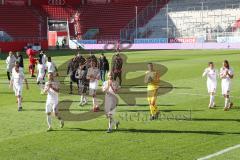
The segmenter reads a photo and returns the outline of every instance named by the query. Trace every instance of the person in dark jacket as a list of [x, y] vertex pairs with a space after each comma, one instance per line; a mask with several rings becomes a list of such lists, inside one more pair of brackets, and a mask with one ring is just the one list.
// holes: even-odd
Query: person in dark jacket
[[76, 64], [76, 57], [75, 57], [71, 59], [68, 65], [67, 71], [67, 75], [69, 75], [70, 81], [70, 93], [68, 94], [72, 94], [73, 92], [73, 82], [76, 82], [77, 84], [77, 81], [75, 77], [76, 67], [75, 68]]
[[123, 60], [118, 52], [113, 59], [112, 65], [113, 79], [116, 81], [117, 78], [119, 78], [119, 84], [121, 87], [122, 83], [122, 74]]
[[84, 56], [83, 58], [79, 52], [74, 58], [72, 58], [68, 65], [67, 72], [68, 76], [69, 74], [70, 80], [70, 94], [74, 93], [73, 92], [73, 82], [76, 82], [78, 87], [79, 87], [78, 81], [79, 80], [75, 78], [75, 74], [79, 66], [79, 64], [84, 64], [86, 60], [85, 60]]
[[109, 63], [107, 59], [103, 53], [102, 53], [100, 57], [99, 62], [100, 75], [102, 82], [105, 82], [105, 76], [106, 74], [109, 70]]
[[17, 60], [16, 59], [17, 63], [18, 61], [19, 67], [24, 68], [24, 63], [22, 54], [18, 52], [16, 52]]

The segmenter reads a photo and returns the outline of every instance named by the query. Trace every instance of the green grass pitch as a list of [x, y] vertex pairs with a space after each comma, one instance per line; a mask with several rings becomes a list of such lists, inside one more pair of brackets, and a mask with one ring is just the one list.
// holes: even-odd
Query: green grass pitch
[[[149, 121], [147, 116], [149, 112], [147, 104], [146, 98], [137, 96], [136, 106], [128, 105], [123, 101], [122, 97], [119, 98], [119, 105], [116, 117], [121, 123], [119, 131], [108, 134], [105, 132], [107, 128], [107, 121], [104, 115], [96, 116], [98, 117], [79, 121], [77, 119], [90, 110], [90, 105], [83, 107], [78, 106], [79, 95], [69, 95], [61, 92], [60, 96], [60, 100], [73, 100], [69, 110], [62, 110], [62, 113], [67, 112], [76, 117], [76, 120], [71, 120], [65, 122], [65, 127], [61, 130], [58, 125], [58, 121], [54, 120], [53, 126], [55, 130], [51, 132], [46, 132], [47, 126], [45, 112], [45, 95], [40, 95], [40, 91], [34, 79], [31, 79], [27, 73], [27, 77], [30, 84], [30, 91], [24, 90], [23, 101], [24, 111], [19, 113], [17, 109], [16, 99], [13, 93], [8, 87], [5, 70], [5, 56], [1, 55], [0, 70], [0, 160], [191, 160], [200, 158], [240, 143], [240, 71], [239, 59], [240, 57], [240, 52], [236, 50], [223, 51], [219, 50], [166, 51], [156, 51], [141, 51], [123, 52], [127, 57], [127, 63], [140, 63], [144, 65], [135, 72], [131, 72], [127, 73], [127, 79], [131, 79], [143, 76], [146, 69], [145, 63], [152, 62], [164, 66], [169, 70], [160, 78], [164, 81], [169, 83], [174, 87], [171, 91], [158, 97], [158, 105], [162, 115], [158, 121]], [[216, 100], [217, 108], [212, 110], [207, 109], [209, 99], [206, 88], [206, 79], [201, 77], [203, 71], [209, 61], [214, 61], [219, 71], [224, 59], [228, 59], [235, 72], [232, 89], [232, 99], [234, 103], [234, 108], [227, 112], [223, 111], [224, 100], [221, 95], [220, 82], [219, 80]], [[48, 54], [52, 55], [54, 60], [59, 67], [73, 56], [74, 51], [49, 51]], [[219, 160], [238, 160], [240, 156], [240, 148], [213, 158]], [[141, 92], [147, 90], [139, 80], [139, 84], [131, 85], [123, 84], [123, 89], [129, 88], [130, 93], [122, 93], [122, 95], [129, 94], [133, 96], [137, 92]], [[62, 69], [60, 76], [64, 76], [66, 70]], [[109, 60], [113, 53], [106, 53]], [[27, 59], [25, 59], [25, 71], [27, 67]], [[68, 79], [61, 78], [67, 83]], [[125, 68], [126, 73], [130, 68]]]

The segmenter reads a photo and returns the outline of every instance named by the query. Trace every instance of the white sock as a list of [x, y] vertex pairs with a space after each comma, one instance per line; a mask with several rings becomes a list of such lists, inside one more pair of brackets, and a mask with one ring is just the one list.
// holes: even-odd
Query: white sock
[[18, 99], [18, 108], [23, 107], [21, 106], [22, 102], [22, 98], [20, 97], [16, 98]]
[[85, 103], [87, 103], [87, 99], [85, 95], [83, 95], [83, 99]]
[[80, 101], [80, 103], [82, 103], [84, 98], [82, 94], [81, 96]]
[[109, 119], [109, 129], [112, 129], [113, 125], [115, 125], [116, 124], [113, 118], [111, 116]]
[[51, 115], [47, 115], [47, 120], [48, 126], [50, 129], [51, 125]]
[[93, 106], [96, 107], [97, 107], [98, 103], [96, 97], [93, 97]]
[[229, 98], [225, 98], [225, 108], [228, 108], [229, 106], [230, 99]]
[[214, 99], [215, 101], [215, 96], [214, 95], [210, 95], [210, 106], [213, 106], [215, 104]]

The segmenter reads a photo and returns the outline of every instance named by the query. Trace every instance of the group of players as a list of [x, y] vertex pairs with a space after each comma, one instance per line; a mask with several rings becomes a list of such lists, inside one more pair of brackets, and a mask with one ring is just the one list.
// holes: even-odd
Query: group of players
[[[73, 94], [73, 83], [75, 82], [78, 87], [78, 92], [80, 96], [80, 106], [83, 106], [88, 103], [87, 96], [87, 90], [92, 99], [93, 112], [97, 112], [100, 111], [99, 104], [97, 100], [97, 90], [99, 86], [99, 80], [102, 80], [102, 90], [105, 94], [105, 110], [107, 117], [109, 120], [109, 126], [107, 132], [112, 132], [113, 125], [118, 128], [119, 122], [113, 119], [116, 110], [117, 102], [117, 93], [120, 88], [122, 81], [121, 75], [122, 75], [123, 60], [118, 52], [116, 53], [112, 59], [112, 66], [110, 70], [108, 59], [102, 53], [99, 59], [93, 54], [86, 58], [79, 53], [75, 57], [71, 59], [67, 67], [67, 75], [69, 75], [70, 81], [70, 94]], [[38, 61], [37, 68], [38, 72], [37, 77], [37, 84], [40, 86], [41, 94], [47, 94], [46, 106], [46, 110], [48, 127], [48, 131], [52, 130], [51, 119], [52, 112], [60, 121], [60, 126], [63, 127], [65, 123], [58, 113], [58, 95], [60, 87], [57, 80], [58, 74], [57, 68], [51, 57], [47, 57], [45, 53], [41, 51], [37, 60]], [[222, 95], [224, 96], [225, 100], [224, 110], [228, 111], [233, 105], [230, 99], [231, 81], [234, 77], [234, 73], [227, 60], [224, 61], [219, 74], [213, 62], [209, 62], [208, 67], [204, 70], [203, 77], [207, 76], [207, 87], [210, 98], [209, 107], [210, 109], [216, 107], [215, 98], [217, 86], [217, 80], [219, 76], [221, 80]], [[22, 98], [23, 82], [25, 81], [28, 90], [28, 85], [27, 80], [24, 75], [24, 67], [22, 55], [17, 52], [15, 57], [11, 51], [9, 55], [6, 60], [7, 68], [7, 74], [10, 85], [13, 89], [17, 98], [18, 107], [18, 111], [22, 111]], [[149, 86], [147, 87], [148, 95], [148, 101], [151, 115], [150, 119], [154, 120], [158, 118], [159, 112], [156, 104], [160, 80], [160, 72], [154, 69], [154, 65], [151, 63], [148, 64], [148, 70], [145, 76], [145, 83]], [[33, 65], [33, 55], [32, 57], [27, 53], [29, 60], [29, 70], [31, 77], [35, 77], [34, 73], [35, 63]], [[45, 83], [45, 76], [48, 75], [48, 81]], [[105, 78], [107, 73], [107, 81]]]
[[[74, 93], [73, 92], [73, 82], [76, 82], [78, 87], [78, 92], [81, 96], [80, 103], [81, 106], [87, 104], [87, 98], [86, 94], [88, 90], [92, 98], [93, 108], [93, 112], [97, 112], [100, 111], [99, 105], [96, 97], [100, 78], [103, 82], [102, 91], [106, 93], [105, 98], [105, 111], [108, 118], [109, 122], [108, 132], [111, 132], [114, 125], [117, 129], [119, 122], [114, 120], [113, 117], [117, 104], [117, 98], [116, 94], [120, 86], [116, 80], [118, 77], [121, 85], [121, 75], [123, 62], [121, 57], [119, 53], [115, 54], [112, 63], [112, 68], [109, 73], [109, 63], [103, 53], [99, 59], [92, 54], [91, 53], [89, 57], [85, 58], [79, 53], [70, 61], [67, 68], [67, 73], [70, 78], [70, 94]], [[51, 57], [47, 57], [45, 53], [41, 51], [38, 58], [35, 59], [38, 61], [37, 66], [38, 73], [36, 78], [38, 86], [40, 86], [41, 94], [47, 94], [46, 107], [47, 121], [48, 127], [48, 131], [52, 130], [51, 116], [52, 114], [59, 119], [61, 129], [64, 125], [64, 122], [62, 118], [58, 113], [58, 104], [59, 100], [58, 96], [60, 87], [58, 80], [57, 82], [58, 72], [57, 68]], [[21, 55], [21, 61], [18, 57], [20, 53], [17, 53], [17, 59], [13, 53], [14, 52], [9, 52], [9, 55], [6, 60], [7, 68], [7, 74], [10, 82], [10, 86], [14, 91], [17, 98], [18, 106], [18, 111], [22, 111], [22, 100], [23, 82], [25, 81], [28, 90], [28, 84], [27, 80], [24, 75], [23, 60]], [[36, 64], [30, 63], [34, 60], [29, 60], [29, 70], [31, 77], [35, 77], [33, 69], [34, 69]], [[45, 82], [45, 76], [48, 75], [48, 80], [49, 81]], [[107, 80], [105, 80], [105, 76], [107, 73]]]
[[216, 106], [215, 102], [215, 98], [217, 86], [217, 80], [219, 76], [221, 80], [221, 84], [222, 94], [224, 97], [225, 98], [224, 111], [227, 111], [233, 107], [233, 104], [230, 99], [231, 83], [231, 81], [234, 77], [234, 72], [229, 63], [228, 60], [224, 60], [223, 65], [220, 70], [220, 73], [218, 73], [217, 68], [216, 70], [213, 62], [209, 62], [208, 64], [208, 68], [205, 69], [203, 75], [201, 76], [205, 77], [206, 75], [207, 79], [207, 89], [210, 96], [209, 108], [211, 109], [215, 107]]

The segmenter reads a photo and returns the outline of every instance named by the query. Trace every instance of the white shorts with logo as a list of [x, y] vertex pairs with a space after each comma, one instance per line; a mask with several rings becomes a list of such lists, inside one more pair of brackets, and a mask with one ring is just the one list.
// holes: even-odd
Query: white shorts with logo
[[231, 86], [231, 82], [230, 81], [222, 80], [222, 95], [229, 95], [230, 94]]
[[13, 86], [14, 93], [15, 91], [15, 96], [22, 96], [23, 85], [15, 84]]
[[207, 85], [208, 93], [216, 93], [217, 83], [218, 82], [207, 81]]
[[58, 112], [58, 99], [47, 99], [46, 104], [46, 113], [49, 113], [54, 112], [54, 113]]

